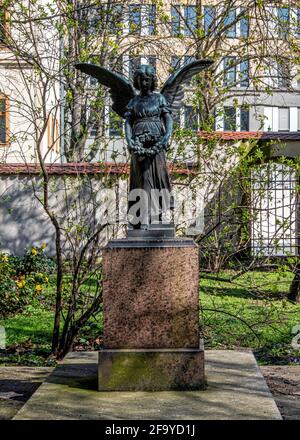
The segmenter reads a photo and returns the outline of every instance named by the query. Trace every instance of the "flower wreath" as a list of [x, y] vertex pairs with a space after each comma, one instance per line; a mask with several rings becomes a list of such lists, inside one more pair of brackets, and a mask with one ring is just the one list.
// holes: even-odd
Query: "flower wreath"
[[[147, 135], [141, 135], [135, 138], [134, 143], [131, 147], [131, 153], [133, 153], [137, 155], [138, 156], [143, 156], [152, 157], [156, 155], [158, 153], [163, 150], [164, 146], [161, 140], [161, 138], [159, 138], [149, 135], [145, 134]], [[143, 146], [144, 142], [148, 141], [156, 142], [150, 147], [146, 148]]]

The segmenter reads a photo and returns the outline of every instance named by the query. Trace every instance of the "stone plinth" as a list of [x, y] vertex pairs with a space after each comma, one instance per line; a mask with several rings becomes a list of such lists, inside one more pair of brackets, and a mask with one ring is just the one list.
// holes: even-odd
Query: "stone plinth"
[[128, 391], [137, 390], [152, 391], [194, 389], [201, 389], [205, 386], [204, 369], [204, 351], [199, 346], [199, 301], [198, 297], [199, 277], [198, 246], [191, 239], [128, 237], [130, 238], [110, 241], [103, 252], [103, 274], [104, 349], [99, 353], [99, 391]]
[[187, 390], [197, 390], [205, 388], [204, 371], [204, 350], [186, 349], [176, 350], [162, 349], [160, 350], [104, 350], [99, 352], [99, 382], [98, 387], [99, 391], [139, 391], [137, 390], [150, 391]]
[[169, 240], [158, 241], [118, 240], [112, 242], [104, 249], [103, 258], [103, 269], [104, 273], [103, 286], [104, 337], [104, 347], [109, 349], [136, 348], [199, 348], [199, 312], [198, 289], [199, 278], [198, 261], [198, 248], [192, 240], [173, 239]]

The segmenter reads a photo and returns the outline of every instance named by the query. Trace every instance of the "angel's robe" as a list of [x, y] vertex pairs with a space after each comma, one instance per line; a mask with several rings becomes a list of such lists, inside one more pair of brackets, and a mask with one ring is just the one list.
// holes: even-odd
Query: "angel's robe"
[[[131, 156], [130, 179], [130, 191], [138, 189], [144, 190], [147, 197], [147, 204], [141, 223], [151, 223], [151, 202], [153, 207], [155, 202], [153, 197], [159, 197], [160, 218], [163, 210], [173, 209], [173, 198], [171, 194], [171, 185], [166, 163], [165, 152], [166, 151], [162, 150], [154, 156], [148, 157], [140, 157], [133, 153]], [[144, 148], [150, 147], [163, 137], [165, 132], [165, 128], [162, 117], [165, 112], [171, 114], [171, 111], [164, 96], [159, 93], [153, 93], [149, 96], [144, 96], [138, 95], [131, 99], [127, 107], [126, 117], [129, 118], [132, 129], [133, 141], [137, 138], [143, 139], [152, 137], [151, 141], [141, 141]], [[134, 195], [131, 201], [129, 196], [128, 206], [129, 210], [136, 203]]]

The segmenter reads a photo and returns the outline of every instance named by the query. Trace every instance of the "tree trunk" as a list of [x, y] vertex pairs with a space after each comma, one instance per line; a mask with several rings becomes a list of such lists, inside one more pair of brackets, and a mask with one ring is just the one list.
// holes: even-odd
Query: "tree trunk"
[[289, 291], [288, 298], [289, 300], [296, 303], [300, 303], [300, 263], [298, 263], [295, 268], [294, 271], [294, 277], [291, 283]]

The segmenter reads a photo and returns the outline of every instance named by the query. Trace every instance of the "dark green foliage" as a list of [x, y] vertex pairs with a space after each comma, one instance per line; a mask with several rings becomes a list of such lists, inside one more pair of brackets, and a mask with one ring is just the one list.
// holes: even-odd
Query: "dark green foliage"
[[31, 247], [26, 250], [24, 256], [20, 257], [13, 256], [9, 258], [12, 260], [16, 270], [17, 275], [28, 275], [34, 273], [48, 273], [46, 274], [54, 273], [56, 266], [55, 261], [47, 256], [44, 251], [45, 249], [45, 244], [40, 247]]
[[44, 286], [48, 284], [48, 275], [54, 271], [55, 267], [55, 262], [46, 256], [44, 252], [45, 246], [39, 248], [32, 247], [26, 251], [24, 257], [11, 256], [4, 254], [0, 254], [0, 317], [6, 317], [21, 311], [33, 300], [35, 296], [40, 295]]

